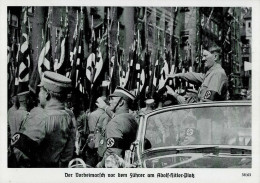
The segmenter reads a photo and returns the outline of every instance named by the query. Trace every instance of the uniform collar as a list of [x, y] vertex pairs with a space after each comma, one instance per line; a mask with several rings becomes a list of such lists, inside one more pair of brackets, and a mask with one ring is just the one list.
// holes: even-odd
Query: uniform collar
[[211, 72], [217, 68], [221, 68], [220, 64], [216, 63], [206, 72], [205, 77], [209, 75]]
[[20, 105], [19, 110], [22, 110], [27, 111], [26, 107], [22, 106], [21, 107]]
[[129, 113], [129, 110], [125, 108], [117, 108], [117, 109], [115, 113], [116, 114]]
[[51, 110], [49, 109], [54, 110], [64, 110], [65, 108], [65, 107], [64, 103], [59, 102], [61, 101], [55, 100], [51, 100], [47, 102], [45, 108], [47, 110]]

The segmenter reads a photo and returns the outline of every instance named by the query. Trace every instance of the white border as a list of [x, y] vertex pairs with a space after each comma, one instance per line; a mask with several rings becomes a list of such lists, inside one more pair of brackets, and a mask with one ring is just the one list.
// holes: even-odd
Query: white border
[[[16, 1], [18, 0], [5, 0], [1, 1], [0, 10], [0, 23], [1, 27], [0, 34], [0, 39], [2, 44], [0, 48], [0, 54], [1, 58], [0, 67], [0, 84], [1, 88], [0, 97], [0, 130], [0, 182], [26, 182], [24, 183], [33, 182], [105, 182], [177, 182], [210, 182], [214, 183], [225, 182], [244, 182], [260, 182], [260, 107], [260, 71], [260, 39], [259, 35], [260, 29], [259, 19], [260, 15], [260, 0], [217, 0], [213, 1], [207, 0], [199, 0], [195, 1], [189, 0], [144, 0], [140, 1], [134, 0], [125, 0], [127, 1], [118, 0], [99, 2], [96, 0], [81, 0], [83, 1], [75, 0], [70, 2], [57, 0], [46, 0], [42, 1], [30, 0]], [[198, 7], [205, 6], [210, 7], [215, 6], [224, 7], [222, 6], [240, 7], [244, 6], [248, 7], [252, 7], [252, 51], [253, 55], [252, 59], [253, 65], [252, 77], [253, 95], [253, 124], [252, 128], [253, 142], [253, 158], [252, 169], [7, 169], [7, 128], [6, 124], [7, 116], [7, 87], [6, 83], [7, 79], [6, 49], [7, 37], [7, 6], [26, 6], [80, 6], [84, 5], [93, 6], [181, 6], [193, 6]], [[144, 178], [104, 178], [106, 179], [100, 178], [65, 178], [64, 176], [65, 172], [70, 173], [112, 173], [154, 173], [156, 174], [161, 172], [188, 173], [195, 173], [195, 179], [184, 179]], [[242, 177], [241, 173], [251, 173], [251, 177]]]

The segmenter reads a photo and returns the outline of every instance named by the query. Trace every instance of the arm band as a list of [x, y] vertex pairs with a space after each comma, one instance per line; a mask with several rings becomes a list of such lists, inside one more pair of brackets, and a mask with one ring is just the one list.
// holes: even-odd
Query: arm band
[[34, 141], [27, 136], [21, 133], [15, 133], [12, 138], [11, 141], [11, 146], [16, 148], [23, 152], [26, 156], [30, 158], [30, 160], [34, 161], [38, 160], [36, 159], [39, 146], [38, 143]]

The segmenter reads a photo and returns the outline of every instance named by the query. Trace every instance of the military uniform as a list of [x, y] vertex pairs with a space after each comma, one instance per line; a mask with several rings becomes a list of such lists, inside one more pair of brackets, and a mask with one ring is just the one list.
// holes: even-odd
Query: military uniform
[[94, 133], [95, 128], [99, 119], [105, 112], [103, 109], [97, 108], [96, 110], [89, 114], [88, 126], [89, 128], [90, 133]]
[[97, 108], [97, 109], [89, 114], [88, 118], [88, 122], [87, 126], [89, 131], [88, 137], [86, 143], [88, 145], [85, 145], [86, 149], [84, 149], [84, 155], [85, 155], [84, 159], [86, 163], [87, 164], [93, 167], [94, 166], [98, 163], [98, 157], [97, 150], [98, 146], [96, 142], [95, 141], [99, 139], [94, 139], [98, 137], [97, 136], [95, 133], [95, 129], [98, 122], [102, 116], [105, 112], [105, 111], [99, 108]]
[[[21, 152], [30, 159], [31, 163], [29, 164], [33, 167], [68, 167], [68, 162], [72, 159], [75, 145], [75, 126], [72, 121], [70, 114], [66, 111], [64, 103], [57, 100], [51, 100], [47, 101], [43, 112], [30, 116], [26, 121], [22, 130], [18, 133], [14, 134], [11, 144], [17, 150], [15, 151]], [[44, 88], [48, 91], [54, 93], [65, 93], [70, 88], [71, 84], [71, 80], [59, 74], [52, 72], [46, 71], [43, 76], [40, 86]]]
[[135, 139], [138, 126], [134, 116], [133, 115], [128, 113], [129, 112], [124, 110], [123, 110], [116, 111], [115, 116], [107, 125], [106, 128], [106, 140], [107, 146], [106, 155], [112, 154], [112, 153], [116, 154], [121, 157], [124, 157], [124, 150], [125, 150], [129, 149], [131, 144]]
[[178, 74], [178, 77], [186, 80], [192, 83], [199, 84], [201, 84], [200, 91], [199, 89], [198, 97], [200, 101], [209, 100], [215, 101], [216, 100], [224, 100], [226, 99], [226, 95], [228, 79], [226, 75], [224, 70], [219, 64], [215, 63], [206, 73], [207, 74], [193, 72], [183, 73]]
[[117, 108], [117, 106], [121, 100], [122, 99], [129, 104], [129, 103], [135, 99], [135, 96], [128, 91], [120, 87], [117, 87], [114, 92], [110, 97], [120, 97], [120, 99], [115, 108], [115, 112], [114, 117], [110, 120], [106, 126], [106, 150], [104, 156], [102, 160], [97, 166], [98, 167], [105, 167], [105, 162], [106, 158], [113, 154], [115, 154], [119, 156], [120, 157], [124, 158], [124, 154], [125, 150], [129, 149], [132, 142], [135, 140], [137, 131], [138, 125], [135, 118], [132, 114], [129, 113], [129, 109], [122, 107]]
[[99, 159], [102, 159], [104, 155], [104, 153], [106, 149], [106, 127], [109, 122], [112, 119], [105, 113], [103, 113], [98, 120], [95, 130], [94, 134], [95, 148], [97, 148], [97, 153], [99, 157]]
[[[29, 113], [26, 108], [25, 106], [21, 105], [18, 110], [9, 110], [8, 113], [8, 123], [10, 128], [11, 136], [12, 136], [21, 129], [22, 124], [26, 119], [28, 117]], [[18, 93], [18, 98], [20, 102], [21, 103], [26, 101], [27, 97], [29, 92], [23, 92], [19, 94]]]
[[72, 159], [73, 154], [75, 145], [75, 140], [76, 130], [71, 118], [69, 114], [61, 103], [50, 103], [45, 106], [44, 113], [29, 117], [28, 121], [24, 125], [24, 130], [20, 132], [25, 135], [35, 142], [37, 143], [38, 153], [38, 157], [39, 165], [37, 166], [44, 167], [66, 167], [68, 162]]

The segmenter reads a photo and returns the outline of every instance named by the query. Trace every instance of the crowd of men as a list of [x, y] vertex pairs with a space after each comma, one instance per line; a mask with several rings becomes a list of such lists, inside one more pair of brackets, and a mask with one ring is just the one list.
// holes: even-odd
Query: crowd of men
[[[121, 87], [117, 87], [113, 93], [108, 98], [104, 96], [99, 97], [96, 102], [97, 109], [92, 112], [81, 112], [76, 118], [70, 107], [68, 97], [71, 86], [71, 80], [57, 73], [46, 71], [43, 75], [39, 88], [38, 101], [31, 106], [28, 102], [32, 97], [29, 91], [21, 93], [12, 98], [13, 105], [8, 111], [9, 141], [9, 152], [8, 167], [72, 167], [72, 163], [75, 158], [81, 158], [90, 167], [127, 167], [124, 161], [125, 151], [129, 149], [131, 144], [135, 139], [138, 127], [138, 117], [140, 113], [148, 113], [156, 107], [159, 108], [173, 103], [160, 101], [154, 107], [155, 99], [146, 99], [146, 107], [136, 111], [130, 110], [135, 97], [131, 92]], [[182, 96], [175, 92], [171, 87], [166, 85], [165, 94], [172, 96], [179, 104], [185, 103], [226, 100], [228, 79], [221, 65], [217, 63], [219, 56], [219, 48], [213, 46], [211, 49], [203, 51], [203, 60], [205, 64], [206, 73], [196, 73], [192, 72], [169, 75], [168, 78], [180, 78], [193, 83], [199, 84], [200, 88], [198, 92], [191, 91]]]

